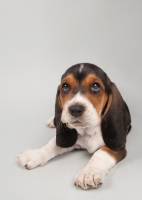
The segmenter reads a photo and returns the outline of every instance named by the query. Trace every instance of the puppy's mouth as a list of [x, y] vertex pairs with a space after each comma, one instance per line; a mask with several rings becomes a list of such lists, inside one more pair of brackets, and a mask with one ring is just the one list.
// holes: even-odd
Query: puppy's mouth
[[73, 125], [73, 126], [77, 126], [84, 127], [85, 125], [82, 121], [77, 118], [78, 119], [76, 119], [73, 121], [69, 123]]

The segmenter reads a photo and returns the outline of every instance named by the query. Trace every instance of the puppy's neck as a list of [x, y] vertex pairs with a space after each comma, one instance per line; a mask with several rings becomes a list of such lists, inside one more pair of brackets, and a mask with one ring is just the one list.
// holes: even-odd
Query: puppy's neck
[[79, 127], [75, 128], [80, 136], [85, 136], [86, 135], [91, 136], [97, 134], [97, 133], [102, 131], [101, 130], [100, 124], [98, 125], [94, 127], [95, 126], [90, 127], [82, 128]]

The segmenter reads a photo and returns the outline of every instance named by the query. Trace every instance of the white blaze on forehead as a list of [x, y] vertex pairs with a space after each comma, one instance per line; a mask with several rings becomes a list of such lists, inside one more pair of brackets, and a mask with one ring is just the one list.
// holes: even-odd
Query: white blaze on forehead
[[82, 69], [83, 71], [84, 65], [85, 64], [81, 64], [80, 67], [79, 71], [81, 74]]

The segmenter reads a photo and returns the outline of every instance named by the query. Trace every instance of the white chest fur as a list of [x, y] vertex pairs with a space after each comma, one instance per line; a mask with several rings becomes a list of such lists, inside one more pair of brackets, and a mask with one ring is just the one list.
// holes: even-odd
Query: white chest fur
[[78, 134], [78, 139], [76, 145], [80, 147], [78, 148], [86, 149], [90, 153], [94, 153], [96, 150], [105, 145], [103, 140], [100, 126], [98, 126], [94, 128], [78, 129], [77, 128]]

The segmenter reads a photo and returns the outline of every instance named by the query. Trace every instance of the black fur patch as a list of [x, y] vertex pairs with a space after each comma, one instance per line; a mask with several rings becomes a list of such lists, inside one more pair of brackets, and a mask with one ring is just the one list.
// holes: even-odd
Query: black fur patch
[[130, 129], [128, 129], [130, 124], [131, 124], [131, 119], [130, 114], [128, 108], [126, 104], [122, 98], [117, 88], [114, 83], [111, 84], [112, 96], [112, 102], [110, 107], [108, 111], [102, 120], [102, 121], [101, 125], [103, 138], [105, 143], [109, 148], [114, 150], [120, 147], [126, 143], [126, 137]]
[[56, 126], [57, 131], [56, 138], [56, 142], [57, 146], [64, 148], [67, 148], [72, 146], [76, 143], [77, 139], [77, 131], [74, 129], [70, 129], [65, 125], [67, 124], [63, 124], [60, 119], [59, 121], [58, 119], [58, 124]]

